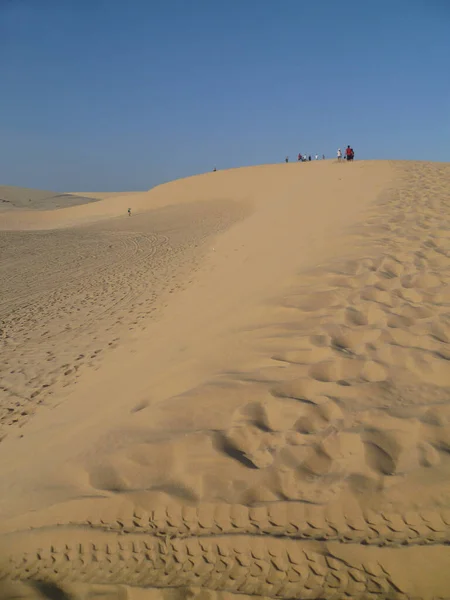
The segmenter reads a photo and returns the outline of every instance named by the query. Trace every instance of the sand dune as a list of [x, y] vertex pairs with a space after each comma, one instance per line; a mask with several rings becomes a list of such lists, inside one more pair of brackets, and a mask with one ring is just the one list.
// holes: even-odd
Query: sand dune
[[101, 200], [109, 198], [114, 198], [114, 197], [126, 195], [130, 197], [137, 194], [141, 194], [143, 191], [136, 191], [132, 192], [126, 191], [120, 192], [68, 192], [68, 194], [77, 196], [95, 198], [93, 199]]
[[34, 189], [9, 186], [0, 186], [0, 212], [10, 210], [24, 210], [28, 211], [41, 210], [51, 210], [73, 206], [93, 202], [98, 198], [106, 196], [100, 195], [101, 196], [86, 194], [59, 193]]
[[0, 571], [5, 578], [3, 597], [51, 597], [64, 592], [71, 598], [144, 598], [260, 596], [275, 598], [450, 598], [450, 532], [450, 235], [449, 164], [361, 162], [350, 165], [329, 162], [309, 165], [275, 165], [213, 173], [167, 184], [146, 192], [101, 199], [92, 204], [39, 213], [13, 211], [1, 215], [2, 334], [5, 363], [1, 375], [3, 441], [0, 446]]

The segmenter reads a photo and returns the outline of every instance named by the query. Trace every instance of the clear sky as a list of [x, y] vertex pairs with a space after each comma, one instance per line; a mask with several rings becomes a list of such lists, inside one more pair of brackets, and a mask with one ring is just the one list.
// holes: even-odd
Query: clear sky
[[283, 161], [287, 154], [294, 160], [298, 152], [334, 156], [338, 147], [354, 146], [357, 158], [384, 158], [450, 161], [450, 0], [127, 0], [0, 0], [0, 184], [26, 186], [60, 191], [144, 189], [168, 180], [219, 168]]

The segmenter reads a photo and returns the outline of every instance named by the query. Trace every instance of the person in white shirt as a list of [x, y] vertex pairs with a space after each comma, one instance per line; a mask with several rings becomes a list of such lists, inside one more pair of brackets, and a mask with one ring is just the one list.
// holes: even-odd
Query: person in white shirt
[[318, 160], [319, 159], [319, 155], [317, 153], [315, 156], [315, 160]]
[[340, 148], [339, 148], [337, 152], [337, 155], [338, 161], [341, 161], [342, 157], [342, 152]]

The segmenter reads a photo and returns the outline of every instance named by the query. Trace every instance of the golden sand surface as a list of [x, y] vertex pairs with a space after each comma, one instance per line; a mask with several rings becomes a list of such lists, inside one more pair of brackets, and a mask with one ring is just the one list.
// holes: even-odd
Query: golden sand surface
[[96, 201], [54, 210], [8, 210], [0, 213], [0, 436], [0, 598], [228, 600], [245, 597], [317, 599], [450, 599], [450, 164], [415, 162], [362, 161], [351, 164], [323, 161], [317, 163], [272, 165], [221, 171], [164, 184], [146, 192], [98, 195]]

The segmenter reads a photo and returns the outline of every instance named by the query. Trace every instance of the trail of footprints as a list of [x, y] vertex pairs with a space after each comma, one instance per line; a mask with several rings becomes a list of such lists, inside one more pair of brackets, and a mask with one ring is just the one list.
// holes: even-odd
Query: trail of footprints
[[[450, 598], [450, 582], [447, 575], [450, 564], [450, 502], [432, 497], [398, 497], [387, 487], [369, 487], [368, 482], [391, 479], [407, 486], [408, 476], [422, 469], [445, 469], [450, 446], [450, 200], [443, 188], [434, 188], [443, 166], [403, 167], [409, 182], [374, 208], [363, 235], [355, 228], [354, 241], [364, 258], [337, 261], [305, 276], [301, 285], [282, 301], [283, 315], [261, 334], [273, 360], [272, 365], [251, 373], [234, 373], [236, 385], [267, 385], [269, 398], [242, 405], [235, 413], [232, 425], [223, 432], [231, 458], [261, 472], [276, 472], [282, 496], [275, 502], [248, 505], [201, 502], [198, 506], [174, 504], [125, 510], [113, 516], [102, 510], [60, 521], [38, 516], [30, 531], [2, 536], [2, 573], [13, 580], [52, 581], [58, 586], [85, 585], [81, 597], [92, 598], [104, 588], [114, 598], [135, 598], [133, 588], [179, 588], [197, 599], [215, 593], [298, 599]], [[356, 502], [332, 502], [349, 488], [357, 499], [359, 482], [363, 481], [364, 509]], [[429, 187], [429, 194], [416, 191]]]
[[[1, 238], [5, 245], [2, 273], [6, 286], [0, 311], [3, 332], [2, 343], [6, 359], [1, 368], [1, 423], [5, 431], [7, 426], [23, 424], [40, 404], [52, 393], [57, 385], [62, 388], [74, 383], [84, 367], [94, 364], [98, 359], [104, 347], [114, 347], [119, 339], [101, 329], [102, 318], [111, 319], [122, 309], [134, 313], [133, 301], [143, 290], [146, 265], [159, 260], [156, 256], [157, 247], [166, 244], [167, 240], [157, 236], [96, 234], [83, 231], [75, 232], [55, 232], [3, 233]], [[26, 257], [35, 244], [39, 244], [42, 259], [37, 266], [28, 256], [22, 265], [12, 259], [9, 264], [7, 250]]]
[[[237, 215], [226, 213], [226, 207], [212, 208], [201, 221], [192, 222], [190, 228], [178, 231], [175, 206], [172, 226], [168, 216], [155, 210], [147, 231], [122, 231], [110, 230], [82, 228], [74, 230], [34, 232], [0, 232], [0, 276], [2, 283], [2, 297], [0, 301], [0, 342], [4, 359], [0, 367], [0, 441], [8, 432], [8, 428], [21, 427], [41, 405], [52, 401], [55, 396], [60, 400], [66, 390], [75, 384], [85, 368], [96, 368], [105, 353], [119, 344], [120, 340], [156, 314], [166, 294], [180, 288], [182, 279], [190, 269], [195, 270], [201, 246], [212, 231], [222, 231]], [[37, 246], [40, 254], [33, 260]], [[166, 275], [171, 271], [172, 281]]]
[[[374, 470], [389, 476], [404, 476], [422, 467], [438, 467], [443, 460], [445, 467], [450, 438], [450, 406], [448, 401], [450, 386], [450, 245], [449, 200], [444, 194], [439, 195], [440, 208], [427, 216], [428, 200], [415, 193], [413, 183], [393, 198], [402, 217], [405, 206], [415, 208], [408, 218], [403, 218], [395, 237], [389, 236], [383, 240], [383, 250], [377, 258], [365, 258], [335, 265], [319, 273], [318, 291], [313, 292], [315, 273], [307, 282], [309, 292], [293, 294], [286, 302], [300, 312], [308, 325], [299, 324], [295, 349], [274, 353], [273, 359], [289, 363], [293, 378], [274, 385], [270, 390], [276, 398], [296, 399], [302, 405], [295, 415], [282, 403], [252, 408], [263, 415], [252, 421], [270, 431], [293, 429], [314, 439], [309, 456], [301, 464], [315, 475], [327, 475], [337, 465], [350, 439], [352, 448], [359, 447]], [[255, 456], [255, 465], [264, 451], [261, 447], [251, 448], [232, 430], [229, 437], [250, 460]], [[342, 480], [350, 480], [355, 461], [350, 457], [342, 472]], [[381, 213], [373, 223], [383, 228], [388, 216]], [[367, 247], [374, 246], [369, 229], [362, 244]], [[286, 498], [299, 500], [298, 492], [286, 490]], [[422, 233], [416, 237], [410, 235], [412, 229]], [[389, 219], [396, 222], [390, 207]], [[424, 222], [429, 233], [422, 234]], [[303, 497], [307, 501], [315, 501], [315, 497]], [[330, 425], [336, 430], [330, 437]], [[285, 414], [288, 424], [281, 423]], [[433, 176], [425, 171], [423, 177]]]

